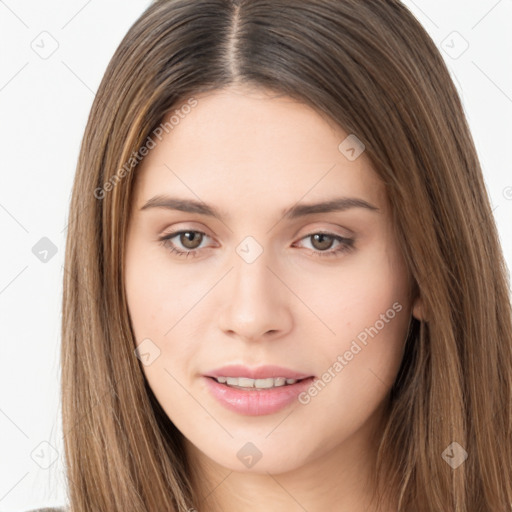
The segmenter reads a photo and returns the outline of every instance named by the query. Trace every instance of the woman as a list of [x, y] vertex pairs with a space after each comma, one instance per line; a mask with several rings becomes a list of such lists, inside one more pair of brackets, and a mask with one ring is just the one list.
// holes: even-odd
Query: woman
[[505, 267], [478, 159], [457, 92], [436, 46], [410, 12], [399, 1], [312, 0], [156, 0], [134, 24], [112, 58], [95, 99], [82, 144], [70, 208], [64, 283], [62, 364], [63, 424], [71, 511], [111, 511], [332, 510], [341, 511], [504, 511], [512, 505], [512, 326]]

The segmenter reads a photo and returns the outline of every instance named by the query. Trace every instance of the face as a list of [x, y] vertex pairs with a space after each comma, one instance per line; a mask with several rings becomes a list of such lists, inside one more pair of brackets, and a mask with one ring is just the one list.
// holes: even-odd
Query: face
[[[126, 246], [125, 289], [136, 342], [146, 354], [143, 369], [151, 389], [170, 419], [185, 436], [188, 447], [210, 462], [238, 472], [286, 472], [331, 456], [350, 445], [364, 449], [399, 368], [411, 315], [418, 306], [409, 299], [410, 279], [394, 235], [385, 191], [365, 153], [350, 152], [351, 139], [338, 146], [350, 135], [312, 109], [289, 98], [258, 90], [232, 88], [195, 96], [196, 106], [187, 109], [149, 152], [138, 171]], [[240, 390], [215, 382], [209, 375], [225, 365], [242, 365], [249, 371], [271, 364], [310, 378], [285, 388]], [[304, 208], [308, 205], [338, 201], [337, 208]], [[198, 202], [203, 209], [187, 206], [188, 201]], [[257, 385], [282, 383], [265, 379]], [[237, 381], [247, 387], [250, 381]]]

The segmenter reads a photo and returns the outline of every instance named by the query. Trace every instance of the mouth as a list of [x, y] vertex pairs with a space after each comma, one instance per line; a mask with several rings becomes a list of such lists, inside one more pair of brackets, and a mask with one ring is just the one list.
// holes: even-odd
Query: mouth
[[[250, 416], [259, 416], [272, 414], [292, 405], [308, 388], [316, 377], [306, 377], [298, 379], [270, 378], [254, 380], [254, 385], [247, 386], [254, 379], [242, 378], [235, 378], [221, 377], [203, 376], [207, 391], [223, 406], [234, 413]], [[226, 382], [219, 382], [225, 378]]]
[[208, 376], [208, 378], [223, 386], [236, 389], [259, 392], [269, 390], [289, 387], [306, 380], [310, 380], [314, 378], [314, 376], [297, 379], [281, 377], [272, 378], [254, 379], [243, 377], [216, 377]]

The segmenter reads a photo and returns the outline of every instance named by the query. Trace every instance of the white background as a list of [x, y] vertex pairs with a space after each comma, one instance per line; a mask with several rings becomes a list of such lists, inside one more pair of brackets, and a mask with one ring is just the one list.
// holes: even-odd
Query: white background
[[[59, 395], [59, 362], [62, 285], [65, 241], [69, 200], [79, 147], [92, 101], [108, 62], [127, 30], [149, 4], [149, 0], [47, 0], [0, 0], [0, 142], [1, 152], [0, 195], [0, 219], [2, 243], [0, 254], [0, 317], [2, 334], [0, 360], [0, 512], [21, 511], [40, 506], [62, 505], [66, 500], [63, 475], [63, 450]], [[481, 161], [508, 265], [512, 268], [512, 179], [510, 146], [512, 142], [512, 0], [409, 0], [404, 2], [418, 18], [441, 50], [460, 93]], [[56, 247], [56, 254], [44, 264], [34, 254], [31, 249], [43, 237], [49, 238]], [[52, 450], [42, 441], [51, 444], [56, 450], [57, 460], [45, 470], [38, 465], [51, 460]], [[53, 44], [59, 46], [52, 55], [43, 60], [36, 52], [51, 49]], [[464, 48], [464, 39], [470, 46], [458, 57]]]

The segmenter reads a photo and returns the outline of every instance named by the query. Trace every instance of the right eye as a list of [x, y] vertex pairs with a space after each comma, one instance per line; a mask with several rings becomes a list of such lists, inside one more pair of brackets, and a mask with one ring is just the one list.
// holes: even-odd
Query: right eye
[[[164, 237], [159, 238], [160, 243], [169, 250], [179, 256], [185, 256], [192, 255], [194, 258], [199, 250], [198, 241], [201, 242], [204, 236], [210, 238], [203, 232], [195, 230], [181, 230], [162, 236]], [[177, 248], [174, 242], [170, 241], [178, 236], [178, 241], [185, 249]]]

